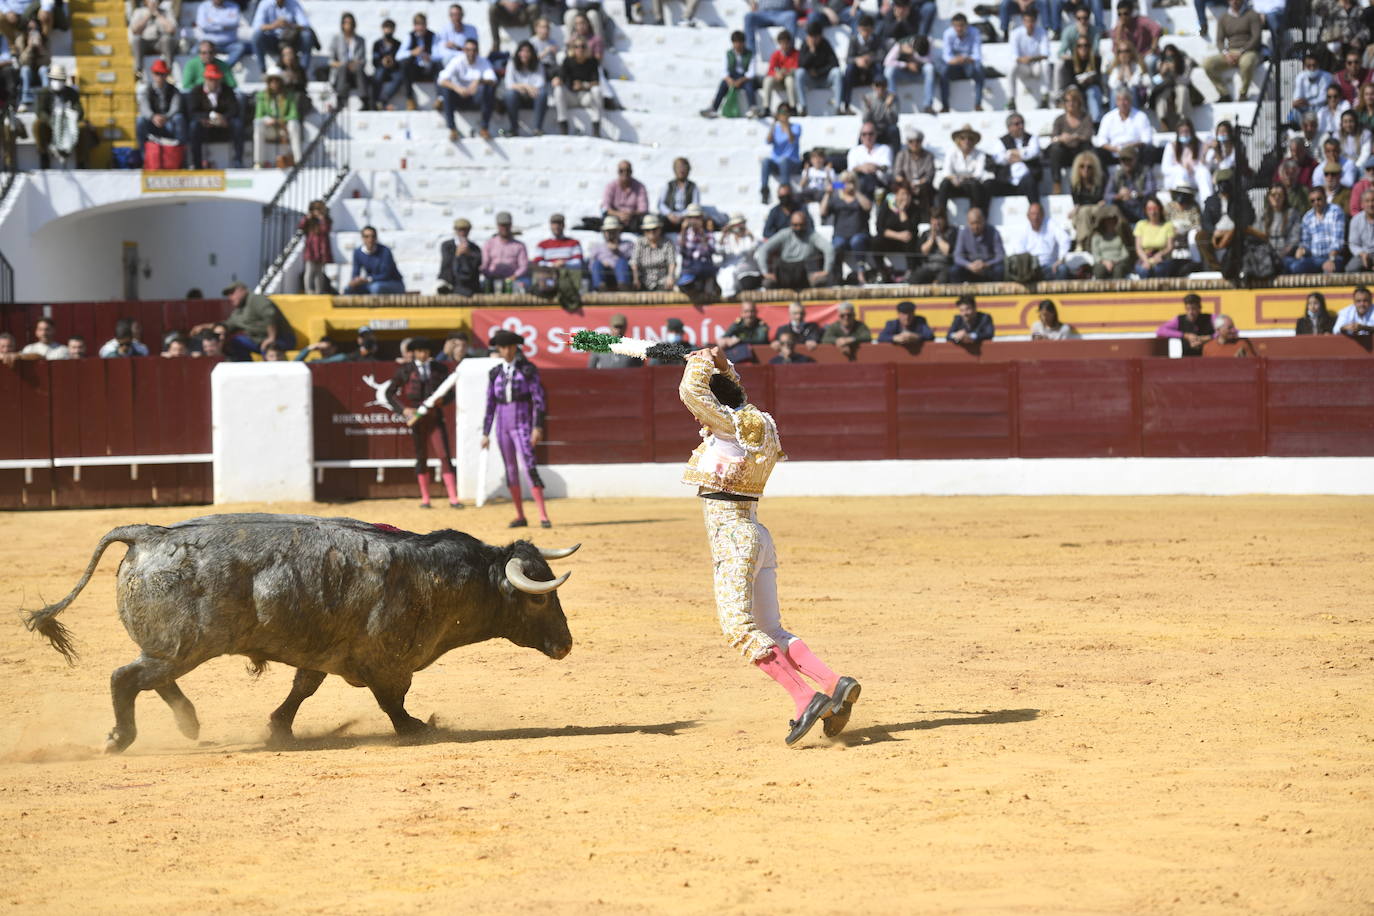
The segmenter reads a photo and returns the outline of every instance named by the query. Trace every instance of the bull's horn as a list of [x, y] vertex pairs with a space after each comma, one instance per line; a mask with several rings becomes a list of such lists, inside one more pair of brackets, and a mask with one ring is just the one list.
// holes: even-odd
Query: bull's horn
[[554, 591], [564, 583], [570, 576], [572, 572], [566, 572], [561, 576], [551, 581], [540, 582], [530, 579], [523, 571], [522, 561], [518, 558], [511, 558], [506, 565], [505, 570], [506, 578], [514, 587], [523, 592], [531, 594], [546, 594]]
[[547, 548], [537, 548], [542, 557], [546, 560], [554, 560], [566, 558], [576, 552], [581, 547], [580, 542], [570, 547], [553, 549]]

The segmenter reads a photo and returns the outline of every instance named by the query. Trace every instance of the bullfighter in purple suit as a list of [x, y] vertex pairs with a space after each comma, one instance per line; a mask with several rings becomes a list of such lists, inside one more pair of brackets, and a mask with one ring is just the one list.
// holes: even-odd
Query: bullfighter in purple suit
[[496, 438], [505, 464], [507, 485], [517, 513], [509, 527], [526, 527], [517, 457], [524, 464], [530, 479], [531, 491], [540, 515], [541, 527], [552, 528], [545, 505], [542, 482], [535, 463], [534, 447], [543, 439], [546, 408], [545, 393], [536, 367], [525, 359], [520, 349], [524, 342], [520, 335], [501, 328], [492, 335], [489, 345], [497, 351], [502, 363], [490, 371], [481, 448], [488, 448], [494, 420], [496, 422]]

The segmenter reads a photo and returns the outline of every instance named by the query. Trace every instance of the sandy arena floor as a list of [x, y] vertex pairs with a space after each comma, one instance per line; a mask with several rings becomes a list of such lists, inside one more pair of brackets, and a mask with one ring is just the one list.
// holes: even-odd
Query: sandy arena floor
[[[441, 726], [432, 744], [401, 745], [369, 694], [331, 677], [297, 719], [300, 748], [281, 753], [264, 747], [266, 717], [286, 693], [292, 670], [276, 665], [254, 682], [239, 658], [216, 659], [180, 681], [204, 723], [201, 742], [184, 740], [155, 694], [139, 700], [139, 740], [123, 757], [97, 753], [110, 724], [108, 673], [136, 655], [113, 610], [116, 544], [81, 598], [63, 614], [84, 654], [74, 669], [11, 616], [0, 632], [0, 903], [15, 912], [583, 912], [1374, 913], [1374, 607], [1369, 588], [1374, 499], [1057, 499], [766, 500], [762, 516], [779, 542], [784, 622], [865, 688], [848, 733], [833, 745], [816, 730], [795, 750], [781, 743], [791, 705], [783, 692], [725, 648], [714, 620], [701, 515], [693, 500], [555, 502], [555, 530], [533, 534], [542, 545], [584, 542], [561, 595], [577, 645], [563, 663], [500, 641], [457, 651], [417, 677], [408, 708]], [[210, 513], [207, 508], [0, 514], [0, 560], [12, 609], [64, 596], [105, 530], [131, 521], [163, 523]], [[454, 525], [492, 542], [507, 539], [508, 505], [422, 513], [409, 501], [291, 507], [421, 529]]]

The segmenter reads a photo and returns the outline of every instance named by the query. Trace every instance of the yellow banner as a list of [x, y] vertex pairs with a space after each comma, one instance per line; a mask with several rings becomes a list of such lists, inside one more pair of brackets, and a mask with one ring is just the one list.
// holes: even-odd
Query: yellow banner
[[224, 170], [169, 170], [167, 171], [143, 171], [141, 181], [143, 193], [172, 192], [223, 192], [226, 188], [226, 176]]

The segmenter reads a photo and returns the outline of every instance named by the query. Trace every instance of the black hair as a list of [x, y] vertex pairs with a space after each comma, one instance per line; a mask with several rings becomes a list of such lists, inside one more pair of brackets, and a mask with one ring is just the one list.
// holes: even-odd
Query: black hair
[[873, 28], [875, 23], [873, 18], [870, 14], [864, 13], [859, 16], [858, 21], [858, 26], [861, 28], [866, 27]]
[[1049, 310], [1057, 319], [1058, 317], [1057, 307], [1053, 301], [1048, 299], [1045, 299], [1040, 301], [1037, 307], [1037, 311], [1044, 310]]
[[968, 19], [966, 15], [961, 12], [957, 13], [952, 17], [951, 22], [962, 22], [966, 24], [968, 23]]
[[823, 36], [825, 28], [825, 20], [821, 17], [815, 17], [808, 21], [806, 29], [808, 34], [814, 36]]
[[736, 30], [731, 33], [730, 38], [731, 42], [742, 41], [748, 41], [744, 31]]
[[202, 290], [198, 287], [193, 287], [186, 292], [184, 299], [193, 300], [203, 299], [204, 297]]
[[383, 31], [388, 27], [394, 30], [396, 25], [393, 19], [388, 18], [383, 21], [382, 25]]
[[925, 57], [929, 55], [930, 51], [930, 41], [928, 37], [924, 35], [915, 36], [913, 43], [913, 50], [920, 56]]
[[968, 304], [976, 310], [977, 307], [974, 295], [965, 293], [957, 298], [956, 303], [956, 307], [964, 304]]
[[1196, 305], [1200, 308], [1202, 304], [1201, 298], [1198, 294], [1190, 293], [1184, 296], [1183, 302], [1185, 306], [1192, 305]]
[[1352, 298], [1356, 295], [1363, 293], [1374, 298], [1374, 294], [1371, 294], [1370, 289], [1364, 286], [1357, 286], [1352, 293]]
[[741, 386], [729, 377], [719, 373], [715, 373], [710, 377], [709, 386], [714, 397], [722, 404], [733, 409], [737, 409], [745, 405], [744, 391]]
[[459, 330], [448, 333], [446, 340], [450, 340], [459, 339], [468, 342], [470, 339], [468, 334], [465, 331]]
[[132, 338], [132, 319], [126, 318], [121, 318], [116, 321], [113, 337], [117, 340], [127, 338]]

